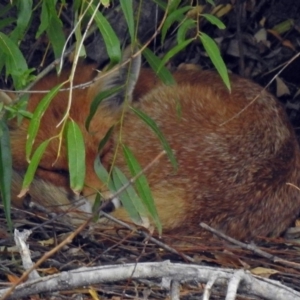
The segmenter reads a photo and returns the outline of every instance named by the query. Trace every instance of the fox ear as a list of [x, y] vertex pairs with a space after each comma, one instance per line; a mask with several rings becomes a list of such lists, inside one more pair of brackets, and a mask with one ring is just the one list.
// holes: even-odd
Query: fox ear
[[92, 87], [94, 96], [104, 91], [112, 91], [112, 95], [106, 98], [102, 105], [108, 106], [110, 109], [114, 107], [115, 108], [122, 106], [125, 100], [127, 101], [131, 101], [133, 91], [137, 81], [139, 74], [141, 66], [141, 54], [134, 55], [135, 50], [138, 50], [134, 47], [130, 46], [124, 50], [121, 62], [116, 66], [112, 69], [102, 73], [96, 79], [95, 83]]

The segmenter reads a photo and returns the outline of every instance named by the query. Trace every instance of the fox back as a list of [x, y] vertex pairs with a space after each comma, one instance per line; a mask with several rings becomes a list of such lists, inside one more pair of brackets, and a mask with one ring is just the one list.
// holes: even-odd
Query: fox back
[[[199, 236], [205, 235], [199, 224], [203, 222], [238, 239], [249, 240], [259, 236], [276, 236], [286, 229], [300, 212], [300, 196], [297, 187], [300, 183], [300, 154], [297, 140], [285, 113], [278, 101], [270, 94], [252, 82], [237, 76], [231, 75], [232, 92], [228, 91], [217, 73], [206, 71], [180, 70], [173, 74], [176, 84], [168, 86], [159, 81], [152, 71], [140, 68], [140, 58], [136, 57], [128, 64], [124, 64], [105, 74], [95, 75], [94, 66], [81, 66], [75, 77], [74, 85], [95, 79], [90, 88], [74, 90], [70, 116], [81, 128], [86, 148], [86, 169], [85, 186], [82, 193], [88, 204], [93, 202], [96, 188], [104, 194], [108, 191], [94, 172], [94, 160], [98, 156], [108, 171], [113, 164], [118, 167], [130, 178], [128, 167], [119, 146], [120, 142], [129, 147], [142, 167], [147, 166], [162, 150], [161, 144], [151, 129], [129, 109], [130, 105], [142, 111], [155, 121], [172, 148], [179, 166], [176, 172], [166, 157], [162, 158], [147, 171], [146, 175], [163, 228], [163, 232]], [[77, 199], [69, 187], [68, 166], [66, 148], [64, 143], [57, 159], [58, 140], [53, 139], [42, 158], [29, 193], [33, 200], [43, 205], [58, 209], [58, 205], [72, 204]], [[17, 198], [22, 177], [27, 167], [25, 156], [26, 134], [29, 122], [25, 119], [21, 125], [11, 124], [11, 144], [13, 157], [14, 175], [12, 192], [14, 204], [19, 205], [21, 200]], [[54, 98], [42, 119], [35, 143], [35, 148], [44, 140], [57, 135], [60, 129], [57, 125], [67, 109], [68, 91], [62, 91]], [[100, 92], [117, 86], [122, 87], [113, 95], [104, 100], [99, 106], [87, 132], [85, 126], [91, 103], [95, 97]], [[59, 78], [53, 73], [35, 85], [34, 90], [48, 90], [70, 76], [66, 69]], [[31, 94], [28, 105], [29, 111], [34, 111], [43, 94]], [[126, 221], [130, 220], [122, 206], [113, 210], [112, 215]], [[104, 147], [98, 152], [99, 143], [113, 125], [113, 131]], [[131, 56], [124, 54], [123, 63]], [[90, 211], [85, 205], [81, 210]]]

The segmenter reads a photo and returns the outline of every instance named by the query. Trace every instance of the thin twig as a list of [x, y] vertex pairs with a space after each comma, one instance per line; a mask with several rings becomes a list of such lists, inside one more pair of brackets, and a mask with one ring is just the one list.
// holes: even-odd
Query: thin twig
[[22, 276], [18, 279], [2, 297], [1, 300], [5, 300], [14, 291], [16, 287], [24, 281], [32, 271], [36, 270], [42, 263], [61, 249], [66, 245], [72, 242], [72, 241], [90, 222], [93, 218], [93, 216], [90, 217], [72, 233], [62, 241], [62, 242], [52, 249], [44, 254], [31, 268], [24, 272]]
[[133, 231], [137, 232], [140, 235], [146, 238], [150, 241], [154, 243], [158, 246], [164, 249], [169, 252], [180, 256], [189, 262], [195, 262], [195, 260], [189, 256], [186, 255], [180, 252], [164, 243], [153, 237], [149, 234], [146, 232], [142, 230], [136, 230], [136, 226], [132, 226], [122, 221], [117, 219], [110, 215], [102, 211], [100, 212], [100, 216], [103, 216], [117, 224], [130, 230]]
[[[72, 241], [89, 223], [93, 220], [94, 216], [92, 215], [72, 233], [64, 240], [62, 242], [52, 249], [44, 254], [37, 262], [20, 277], [4, 295], [1, 299], [1, 300], [5, 300], [15, 289], [18, 285], [24, 281], [32, 271], [39, 267], [43, 262], [53, 255], [63, 247], [67, 244], [72, 242]], [[129, 182], [118, 190], [113, 196], [109, 198], [111, 200], [116, 197], [137, 180], [137, 178], [143, 174], [159, 160], [166, 152], [162, 151], [155, 157], [153, 161], [152, 161], [142, 170], [139, 173], [129, 180]], [[106, 215], [106, 214], [102, 212], [98, 213], [101, 215], [102, 214]]]
[[279, 257], [268, 253], [260, 249], [254, 245], [252, 244], [247, 244], [230, 237], [223, 233], [211, 227], [204, 223], [200, 223], [200, 226], [205, 229], [223, 239], [227, 241], [244, 249], [246, 249], [254, 252], [254, 253], [266, 258], [275, 263], [279, 263], [282, 265], [294, 268], [300, 270], [300, 264], [298, 263], [292, 262], [282, 259]]
[[219, 126], [223, 126], [239, 116], [249, 108], [260, 96], [272, 83], [290, 64], [300, 56], [300, 52], [296, 54], [286, 63], [286, 65], [282, 67], [282, 69], [278, 71], [268, 83], [260, 92], [257, 96], [235, 115], [219, 125]]

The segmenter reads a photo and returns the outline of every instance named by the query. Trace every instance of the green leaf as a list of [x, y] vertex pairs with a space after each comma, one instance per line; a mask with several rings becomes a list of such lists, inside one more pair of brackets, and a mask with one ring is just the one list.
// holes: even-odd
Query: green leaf
[[100, 193], [97, 193], [95, 199], [95, 200], [93, 204], [92, 211], [94, 214], [93, 218], [93, 222], [97, 222], [99, 219], [99, 214], [96, 212], [99, 212], [99, 209], [102, 203], [101, 198], [101, 197]]
[[10, 36], [15, 42], [17, 42], [22, 39], [25, 32], [31, 19], [32, 13], [32, 0], [28, 0], [24, 1], [22, 0], [18, 0], [20, 1], [16, 1], [17, 11], [18, 9], [17, 25], [11, 33]]
[[1, 7], [0, 14], [0, 18], [4, 18], [3, 17], [8, 15], [8, 13], [12, 8], [11, 1], [9, 1], [9, 3], [5, 5], [2, 4]]
[[178, 29], [177, 34], [177, 43], [179, 44], [185, 41], [186, 39], [186, 35], [189, 30], [193, 28], [196, 28], [196, 24], [195, 20], [188, 18], [182, 23]]
[[28, 69], [26, 61], [18, 46], [7, 36], [1, 32], [0, 33], [0, 56], [2, 53], [5, 63], [6, 71], [6, 75], [11, 75], [14, 81], [15, 86], [16, 90], [22, 87], [22, 77], [26, 73]]
[[14, 18], [8, 17], [10, 18], [1, 19], [0, 22], [0, 30], [1, 30], [5, 27], [11, 25], [16, 21]]
[[49, 14], [47, 8], [46, 1], [43, 1], [42, 4], [42, 8], [40, 16], [40, 20], [41, 22], [37, 31], [36, 35], [36, 39], [38, 39], [40, 37], [42, 33], [46, 31], [49, 25]]
[[[144, 174], [140, 175], [135, 182], [135, 186], [141, 199], [142, 199], [143, 203], [147, 209], [149, 214], [153, 220], [159, 232], [160, 235], [162, 231], [162, 227], [159, 218], [152, 195], [149, 185], [146, 178]], [[124, 155], [129, 169], [133, 177], [137, 174], [142, 171], [142, 169], [138, 162], [129, 148], [125, 146], [123, 146]]]
[[40, 124], [42, 116], [48, 107], [51, 101], [59, 91], [62, 86], [65, 84], [63, 83], [62, 83], [57, 86], [51, 89], [49, 93], [44, 97], [42, 99], [37, 106], [32, 116], [28, 129], [28, 135], [26, 143], [26, 159], [29, 163], [32, 149]]
[[0, 128], [1, 132], [0, 143], [0, 189], [2, 202], [4, 207], [5, 215], [10, 231], [12, 231], [11, 210], [10, 211], [11, 195], [11, 191], [12, 169], [12, 161], [10, 145], [10, 141], [9, 130], [6, 124], [3, 120], [0, 120]]
[[65, 42], [65, 36], [63, 30], [63, 25], [57, 14], [55, 5], [55, 1], [44, 1], [47, 3], [47, 7], [49, 16], [47, 31], [46, 29], [51, 44], [54, 52], [55, 58], [59, 58], [61, 56], [62, 52]]
[[103, 91], [96, 95], [90, 106], [90, 109], [88, 117], [86, 118], [85, 125], [87, 131], [89, 131], [89, 127], [92, 120], [101, 102], [117, 93], [119, 91], [124, 87], [122, 86], [117, 86], [110, 89]]
[[166, 19], [162, 28], [161, 37], [161, 42], [163, 45], [168, 29], [172, 26], [174, 22], [180, 22], [184, 20], [185, 16], [184, 14], [188, 11], [192, 9], [192, 7], [190, 6], [186, 6], [181, 8], [180, 8], [170, 13]]
[[100, 157], [96, 157], [96, 158], [94, 162], [94, 169], [97, 176], [101, 181], [102, 183], [107, 185], [109, 190], [110, 190], [113, 194], [116, 190], [112, 181], [109, 174], [102, 164], [100, 160]]
[[[16, 102], [13, 106], [6, 107], [6, 111], [11, 113], [8, 113], [7, 115], [8, 119], [10, 119], [16, 117], [17, 119], [17, 124], [19, 127], [23, 119], [23, 114], [30, 119], [32, 118], [32, 113], [31, 113], [27, 111], [26, 110], [29, 97], [29, 94], [25, 94], [18, 98], [17, 104]], [[10, 112], [10, 109], [12, 109], [12, 112]]]
[[22, 186], [22, 190], [20, 194], [22, 194], [22, 195], [26, 193], [34, 177], [35, 173], [43, 154], [45, 151], [51, 139], [51, 138], [42, 142], [37, 148], [32, 157], [29, 165], [26, 171], [23, 182]]
[[216, 68], [228, 90], [231, 91], [230, 81], [229, 78], [226, 66], [222, 58], [218, 47], [214, 40], [204, 33], [202, 31], [199, 37], [203, 45], [205, 50], [209, 56], [212, 62]]
[[80, 11], [81, 14], [83, 2], [82, 0], [74, 0], [73, 3], [73, 10], [76, 11]]
[[[95, 17], [95, 21], [97, 26], [100, 31], [106, 46], [107, 52], [112, 63], [118, 63], [121, 59], [121, 51], [119, 38], [117, 36], [109, 23], [99, 10], [96, 14]], [[90, 15], [92, 15], [96, 8], [94, 5], [91, 5], [88, 11]]]
[[188, 39], [175, 46], [176, 47], [171, 48], [171, 50], [167, 52], [162, 60], [158, 70], [160, 70], [162, 66], [163, 66], [174, 56], [182, 50], [186, 48], [194, 39]]
[[21, 109], [18, 109], [13, 106], [5, 106], [5, 110], [11, 114], [9, 114], [9, 118], [11, 118], [17, 116], [22, 116], [27, 118], [30, 119], [32, 118], [32, 113], [29, 112]]
[[104, 137], [100, 142], [98, 147], [98, 151], [101, 152], [101, 151], [111, 136], [113, 132], [114, 128], [114, 126], [112, 126], [107, 132]]
[[66, 133], [66, 137], [68, 157], [68, 162], [70, 178], [70, 184], [71, 188], [75, 193], [79, 193], [82, 189], [84, 185], [85, 178], [86, 172], [86, 164], [85, 145], [82, 133], [79, 127], [75, 121], [71, 120], [67, 122]]
[[[142, 216], [146, 216], [146, 211], [141, 199], [139, 197], [132, 186], [131, 185], [119, 195], [119, 198], [130, 217], [136, 224], [141, 224], [142, 222]], [[115, 167], [114, 166], [112, 174], [113, 180], [116, 190], [118, 190], [128, 183], [129, 181], [119, 168]]]
[[295, 27], [295, 21], [292, 19], [288, 19], [276, 25], [271, 29], [275, 31], [279, 34], [280, 35], [281, 35], [285, 33]]
[[106, 8], [108, 8], [110, 5], [110, 0], [100, 0], [102, 5]]
[[143, 51], [143, 55], [151, 67], [156, 73], [159, 78], [164, 84], [168, 85], [172, 85], [176, 84], [176, 83], [171, 73], [168, 69], [163, 66], [160, 69], [161, 64], [161, 60], [149, 49], [147, 48]]
[[225, 29], [226, 27], [225, 25], [220, 19], [213, 15], [209, 14], [201, 14], [201, 16], [202, 16], [208, 20], [211, 24], [215, 25], [220, 29]]
[[135, 31], [133, 9], [132, 0], [128, 0], [126, 1], [120, 1], [120, 4], [124, 14], [127, 24], [129, 32], [131, 38], [131, 42], [134, 43], [135, 39]]
[[76, 24], [76, 22], [78, 25], [75, 30], [76, 45], [74, 53], [79, 55], [79, 57], [86, 57], [86, 51], [83, 43], [82, 28], [81, 23], [78, 23], [79, 22], [78, 18], [78, 14], [76, 12], [74, 17], [75, 19], [74, 23]]
[[215, 4], [213, 0], [207, 0], [205, 1], [213, 6], [215, 6]]
[[168, 1], [168, 10], [169, 14], [175, 11], [178, 7], [181, 2], [181, 0], [172, 0]]
[[148, 125], [153, 131], [157, 136], [161, 143], [163, 148], [166, 152], [171, 163], [175, 170], [177, 170], [178, 166], [176, 159], [171, 148], [169, 144], [162, 133], [153, 119], [152, 119], [147, 115], [143, 112], [134, 107], [130, 107], [136, 115]]
[[155, 4], [156, 3], [164, 12], [167, 8], [167, 5], [165, 1], [163, 0], [153, 0]]

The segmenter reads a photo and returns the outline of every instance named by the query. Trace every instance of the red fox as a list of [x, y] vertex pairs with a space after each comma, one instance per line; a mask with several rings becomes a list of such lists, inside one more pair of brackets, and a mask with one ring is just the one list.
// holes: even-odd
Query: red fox
[[[285, 230], [300, 212], [300, 193], [297, 188], [300, 184], [300, 151], [294, 132], [281, 105], [273, 96], [251, 81], [234, 75], [230, 76], [232, 91], [228, 91], [218, 74], [211, 71], [179, 70], [173, 73], [176, 84], [168, 86], [159, 81], [154, 72], [140, 67], [140, 56], [132, 58], [130, 64], [124, 63], [131, 55], [123, 56], [123, 64], [106, 75], [100, 74], [88, 89], [74, 89], [70, 116], [81, 127], [86, 147], [86, 170], [85, 185], [81, 195], [93, 203], [96, 188], [105, 192], [94, 170], [94, 159], [99, 156], [103, 165], [109, 169], [114, 162], [130, 179], [130, 174], [123, 155], [117, 146], [120, 140], [131, 149], [142, 167], [148, 165], [162, 150], [162, 146], [152, 130], [129, 109], [129, 105], [135, 106], [154, 120], [168, 141], [176, 157], [179, 167], [176, 173], [166, 157], [159, 160], [146, 174], [163, 228], [163, 232], [199, 236], [205, 235], [199, 224], [203, 222], [233, 237], [244, 240], [251, 240], [258, 236], [277, 236]], [[48, 147], [41, 161], [29, 192], [32, 199], [41, 204], [52, 207], [56, 205], [72, 203], [76, 198], [69, 187], [68, 166], [65, 144], [57, 161], [58, 142], [55, 138]], [[25, 145], [29, 120], [24, 120], [21, 125], [10, 124], [14, 174], [12, 191], [14, 205], [21, 205], [21, 200], [17, 196], [27, 164], [25, 157]], [[60, 129], [56, 127], [67, 109], [68, 91], [61, 91], [53, 100], [42, 119], [35, 146], [50, 137], [57, 135]], [[89, 133], [85, 127], [85, 121], [89, 113], [90, 105], [97, 94], [115, 86], [125, 86], [101, 103], [91, 123]], [[53, 73], [37, 83], [33, 90], [49, 90], [55, 85], [67, 79], [70, 71], [65, 70], [59, 78]], [[84, 65], [76, 73], [74, 85], [87, 82], [96, 78], [95, 66]], [[31, 94], [27, 109], [32, 113], [44, 94]], [[113, 125], [113, 132], [104, 148], [98, 154], [98, 144]], [[124, 208], [120, 206], [111, 213], [122, 220], [129, 221]], [[181, 110], [178, 115], [178, 102]], [[123, 112], [125, 117], [119, 121]]]

